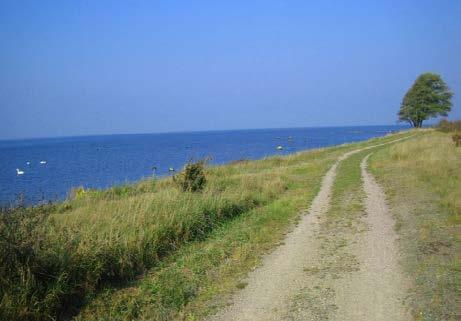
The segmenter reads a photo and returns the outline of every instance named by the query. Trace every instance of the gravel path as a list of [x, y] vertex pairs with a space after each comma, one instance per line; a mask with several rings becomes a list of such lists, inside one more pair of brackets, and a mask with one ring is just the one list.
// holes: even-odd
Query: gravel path
[[292, 232], [288, 234], [283, 244], [263, 259], [262, 266], [258, 268], [249, 275], [247, 281], [248, 285], [234, 296], [232, 304], [209, 319], [218, 321], [245, 320], [251, 321], [262, 320], [281, 320], [286, 315], [290, 300], [296, 291], [304, 286], [304, 273], [303, 268], [316, 257], [309, 246], [314, 230], [318, 224], [318, 218], [328, 211], [331, 191], [338, 166], [341, 161], [362, 149], [344, 153], [328, 171], [323, 179], [319, 193], [315, 197], [307, 214], [303, 216], [300, 222]]
[[360, 268], [357, 272], [349, 274], [336, 284], [336, 303], [337, 309], [336, 320], [365, 321], [397, 321], [410, 319], [405, 310], [403, 304], [405, 293], [405, 279], [398, 263], [397, 235], [394, 230], [394, 221], [388, 210], [384, 193], [373, 177], [367, 170], [367, 161], [371, 153], [361, 161], [361, 172], [364, 190], [366, 195], [365, 203], [366, 213], [365, 219], [368, 229], [365, 234], [358, 239], [354, 252], [357, 257]]
[[[310, 280], [306, 278], [305, 268], [318, 260], [321, 249], [314, 234], [318, 229], [321, 217], [328, 211], [330, 204], [331, 192], [339, 163], [353, 154], [375, 147], [402, 140], [398, 139], [390, 142], [351, 151], [343, 154], [328, 171], [323, 179], [320, 190], [314, 199], [308, 212], [303, 215], [301, 220], [294, 230], [288, 234], [283, 244], [264, 258], [261, 266], [249, 274], [246, 281], [247, 286], [235, 294], [231, 303], [208, 320], [213, 321], [249, 320], [247, 321], [293, 320], [299, 318], [290, 316], [293, 298], [299, 294]], [[398, 273], [396, 261], [392, 218], [387, 214], [383, 194], [365, 168], [366, 158], [362, 164], [362, 169], [367, 197], [367, 206], [369, 223], [372, 228], [367, 234], [364, 246], [359, 256], [363, 261], [363, 272], [345, 286], [341, 286], [345, 295], [337, 297], [339, 302], [335, 303], [339, 311], [336, 315], [345, 315], [337, 320], [374, 320], [401, 320], [401, 311], [396, 307], [400, 304], [395, 294], [400, 292], [398, 284], [401, 280], [393, 276]]]

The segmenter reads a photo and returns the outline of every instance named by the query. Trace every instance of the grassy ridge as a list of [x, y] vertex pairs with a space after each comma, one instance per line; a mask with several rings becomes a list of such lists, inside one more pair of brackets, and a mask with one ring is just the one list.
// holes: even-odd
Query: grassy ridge
[[[210, 184], [203, 193], [183, 193], [177, 190], [169, 178], [152, 187], [152, 182], [145, 182], [126, 191], [126, 195], [117, 191], [100, 193], [94, 192], [73, 202], [50, 209], [51, 213], [30, 235], [24, 235], [30, 239], [39, 238], [44, 240], [25, 249], [31, 254], [25, 258], [19, 257], [3, 264], [23, 265], [26, 271], [15, 274], [12, 267], [9, 274], [10, 278], [2, 281], [2, 319], [13, 319], [19, 317], [23, 319], [52, 318], [61, 308], [80, 297], [93, 292], [106, 283], [133, 278], [147, 268], [156, 265], [164, 256], [178, 248], [185, 242], [201, 239], [218, 224], [224, 221], [272, 200], [288, 187], [282, 176], [263, 172], [231, 175], [239, 166], [232, 168], [220, 168], [209, 172]], [[16, 284], [20, 279], [24, 283], [19, 290]], [[144, 184], [151, 184], [149, 190]], [[17, 250], [11, 250], [13, 256]]]
[[[220, 276], [230, 255], [242, 256], [243, 265], [232, 265], [233, 271], [247, 271], [250, 264], [255, 263], [264, 247], [272, 245], [283, 233], [318, 188], [321, 177], [339, 154], [356, 146], [375, 143], [369, 142], [298, 154], [285, 157], [272, 157], [261, 161], [245, 162], [206, 169], [208, 184], [203, 193], [185, 193], [178, 191], [171, 179], [145, 181], [135, 185], [118, 187], [102, 192], [90, 192], [72, 201], [41, 208], [20, 209], [1, 217], [0, 260], [0, 319], [38, 320], [64, 317], [82, 302], [90, 302], [95, 294], [106, 288], [131, 280], [154, 267], [152, 282], [141, 283], [140, 287], [148, 292], [142, 292], [141, 299], [133, 298], [134, 304], [123, 307], [115, 315], [131, 320], [143, 311], [142, 305], [160, 307], [156, 312], [146, 308], [147, 314], [167, 318], [177, 314], [179, 310], [187, 311], [191, 305], [206, 301], [207, 293], [217, 293], [219, 290], [205, 290], [203, 284], [215, 284], [209, 270]], [[193, 246], [213, 246], [208, 242], [198, 242], [207, 238], [221, 242], [219, 232], [227, 240], [225, 254], [219, 254], [222, 249], [218, 246], [215, 250], [198, 256]], [[177, 275], [169, 264], [177, 266], [182, 260], [192, 262], [191, 270], [184, 275]], [[178, 254], [191, 248], [193, 253], [186, 258]], [[109, 310], [118, 311], [118, 305], [111, 300]], [[374, 140], [382, 142], [397, 136]], [[242, 252], [234, 251], [240, 247], [247, 249]], [[230, 273], [232, 281], [238, 273]], [[240, 234], [240, 229], [248, 234]], [[131, 309], [134, 314], [125, 312]]]
[[403, 255], [403, 264], [412, 281], [408, 300], [414, 319], [427, 321], [444, 320], [459, 320], [459, 289], [461, 285], [460, 268], [460, 237], [459, 228], [461, 221], [461, 148], [455, 146], [449, 134], [432, 132], [427, 135], [382, 149], [372, 156], [370, 169], [384, 187], [393, 213], [397, 223], [397, 229], [400, 236], [400, 245]]
[[77, 320], [172, 320], [198, 320], [226, 303], [226, 299], [231, 292], [246, 285], [239, 279], [259, 264], [261, 255], [278, 243], [283, 238], [286, 231], [299, 216], [300, 210], [306, 207], [317, 193], [322, 177], [337, 158], [347, 150], [397, 138], [393, 137], [345, 147], [301, 154], [292, 158], [291, 162], [283, 164], [282, 170], [289, 173], [293, 182], [285, 194], [273, 202], [240, 216], [217, 229], [206, 241], [190, 245], [184, 248], [147, 276], [126, 288], [119, 290], [115, 289], [102, 294], [81, 312]]

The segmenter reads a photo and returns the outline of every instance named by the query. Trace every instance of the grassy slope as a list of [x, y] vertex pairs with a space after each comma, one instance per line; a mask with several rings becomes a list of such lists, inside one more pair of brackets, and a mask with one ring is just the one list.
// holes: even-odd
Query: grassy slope
[[168, 319], [173, 317], [192, 319], [205, 314], [216, 305], [223, 304], [226, 296], [239, 286], [239, 278], [257, 265], [262, 254], [280, 241], [299, 215], [300, 210], [307, 207], [317, 191], [322, 177], [338, 156], [347, 150], [397, 138], [393, 136], [356, 144], [302, 153], [285, 157], [273, 157], [259, 161], [245, 162], [208, 169], [208, 184], [204, 193], [180, 193], [169, 178], [158, 181], [149, 180], [130, 186], [121, 186], [102, 192], [91, 192], [74, 200], [50, 207], [44, 211], [51, 212], [46, 221], [30, 229], [13, 230], [14, 241], [20, 241], [11, 253], [10, 243], [0, 243], [0, 250], [14, 257], [1, 262], [0, 317], [6, 319], [50, 319], [61, 313], [67, 314], [79, 302], [88, 302], [76, 319]]
[[372, 156], [370, 168], [384, 188], [394, 216], [396, 220], [396, 227], [400, 236], [400, 247], [403, 253], [402, 262], [412, 282], [408, 299], [415, 320], [459, 320], [459, 289], [461, 285], [460, 268], [460, 232], [459, 228], [461, 209], [461, 148], [455, 148], [450, 135], [437, 132], [431, 132], [426, 135], [382, 149]]
[[[196, 242], [185, 246], [141, 280], [122, 290], [103, 294], [96, 300], [78, 318], [93, 320], [96, 314], [98, 320], [122, 319], [127, 320], [137, 319], [168, 320], [174, 317], [181, 318], [187, 316], [187, 319], [196, 319], [224, 302], [225, 296], [231, 290], [244, 285], [239, 283], [239, 277], [258, 264], [258, 257], [277, 241], [283, 238], [283, 234], [296, 216], [297, 212], [308, 204], [317, 191], [321, 177], [337, 156], [337, 152], [331, 153], [314, 153], [307, 158], [307, 163], [294, 165], [283, 169], [292, 175], [290, 189], [270, 204], [252, 210], [222, 225], [213, 232], [205, 242]], [[177, 314], [180, 308], [182, 313]]]
[[[287, 190], [271, 202], [245, 213], [215, 229], [205, 241], [193, 243], [183, 247], [140, 280], [122, 289], [113, 289], [101, 294], [78, 315], [77, 320], [109, 320], [113, 319], [126, 320], [140, 319], [145, 320], [164, 320], [174, 318], [178, 319], [195, 320], [200, 318], [226, 303], [226, 298], [237, 288], [244, 286], [239, 280], [249, 271], [259, 264], [261, 255], [277, 244], [299, 216], [300, 209], [307, 208], [319, 188], [321, 179], [336, 158], [347, 150], [396, 138], [395, 134], [390, 137], [342, 147], [304, 153], [280, 159], [275, 167], [273, 158], [245, 164], [252, 167], [257, 164], [272, 173], [281, 172], [289, 176]], [[245, 167], [238, 169], [240, 173], [245, 171]]]

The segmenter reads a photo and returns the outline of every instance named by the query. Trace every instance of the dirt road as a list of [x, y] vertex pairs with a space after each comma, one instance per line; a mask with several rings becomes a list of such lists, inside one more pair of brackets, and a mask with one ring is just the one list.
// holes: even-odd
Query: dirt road
[[370, 153], [361, 161], [361, 173], [363, 181], [363, 187], [366, 195], [365, 202], [366, 215], [365, 219], [368, 229], [364, 235], [360, 235], [353, 250], [357, 257], [359, 267], [358, 271], [348, 274], [335, 285], [337, 311], [334, 320], [369, 321], [389, 321], [410, 320], [406, 313], [403, 304], [405, 293], [405, 279], [398, 263], [397, 235], [394, 230], [394, 221], [388, 210], [384, 193], [373, 177], [367, 170], [367, 163]]
[[[249, 274], [246, 287], [235, 294], [229, 306], [223, 309], [208, 320], [215, 321], [246, 320], [250, 321], [267, 320], [373, 320], [390, 320], [397, 321], [405, 319], [401, 301], [403, 293], [401, 273], [398, 267], [393, 221], [387, 211], [384, 196], [380, 188], [366, 170], [366, 156], [361, 165], [361, 170], [366, 198], [366, 232], [357, 236], [351, 232], [352, 246], [344, 252], [355, 262], [346, 268], [347, 274], [338, 278], [331, 268], [324, 268], [325, 273], [309, 273], [309, 267], [328, 260], [345, 260], [341, 256], [333, 256], [325, 258], [325, 244], [335, 244], [336, 232], [320, 236], [322, 218], [330, 209], [331, 194], [339, 164], [350, 156], [382, 144], [348, 152], [339, 158], [326, 174], [322, 182], [321, 187], [310, 208], [293, 231], [287, 235], [284, 243], [264, 258], [261, 266]], [[315, 268], [317, 272], [322, 268]]]

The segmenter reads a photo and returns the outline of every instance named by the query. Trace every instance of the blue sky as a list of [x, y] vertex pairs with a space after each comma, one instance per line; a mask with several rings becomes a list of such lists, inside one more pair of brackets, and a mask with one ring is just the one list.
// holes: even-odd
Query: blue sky
[[420, 73], [427, 71], [439, 72], [455, 93], [452, 118], [461, 118], [461, 0], [405, 1], [160, 1], [2, 1], [0, 5], [0, 139], [58, 136], [252, 128], [393, 124], [403, 95]]

